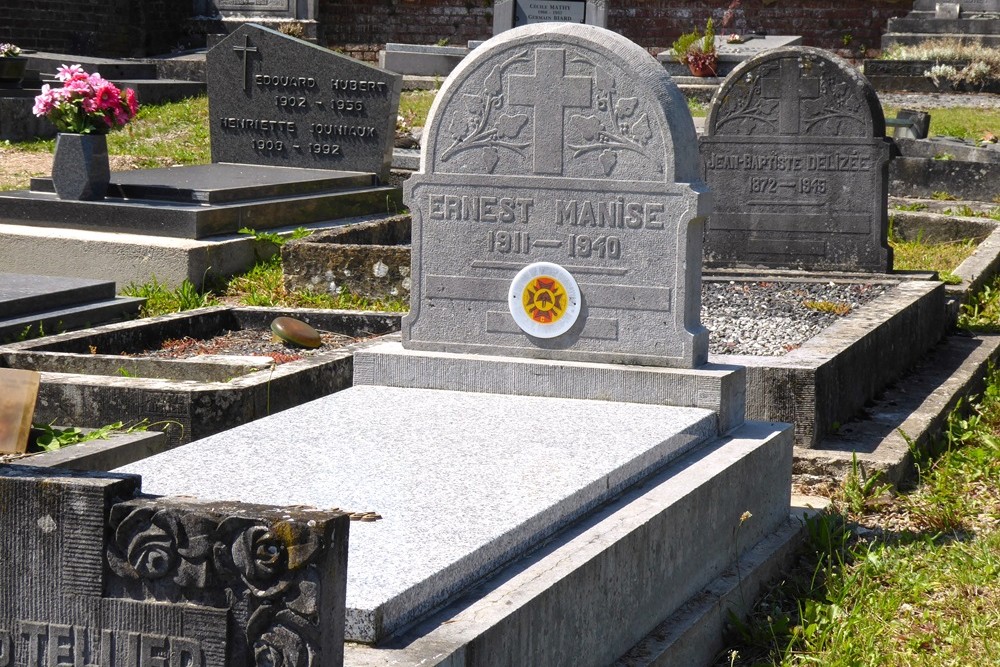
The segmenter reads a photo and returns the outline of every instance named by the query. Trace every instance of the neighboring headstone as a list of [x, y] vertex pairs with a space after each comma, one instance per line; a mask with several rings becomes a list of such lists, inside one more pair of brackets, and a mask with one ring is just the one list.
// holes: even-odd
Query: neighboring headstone
[[[697, 147], [693, 124], [682, 95], [663, 69], [638, 46], [602, 29], [594, 29], [607, 38], [608, 48], [596, 47], [590, 31], [585, 45], [547, 35], [548, 24], [529, 26], [500, 46], [491, 41], [463, 62], [441, 90], [427, 128], [421, 170], [406, 182], [406, 198], [413, 215], [413, 253], [411, 309], [403, 324], [404, 346], [417, 349], [688, 367], [706, 362], [708, 333], [699, 324], [701, 218], [707, 211], [707, 197], [697, 171]], [[584, 29], [563, 23], [560, 30]]]
[[402, 78], [318, 46], [254, 24], [243, 25], [208, 52], [207, 65], [212, 161], [217, 162], [369, 172], [387, 176], [390, 165]]
[[494, 35], [514, 27], [538, 23], [559, 22], [579, 23], [607, 27], [607, 0], [495, 0], [494, 5]]
[[[796, 46], [802, 43], [802, 36], [784, 35], [761, 35], [749, 34], [740, 36], [743, 41], [736, 43], [729, 43], [727, 35], [720, 34], [715, 36], [715, 44], [718, 58], [717, 69], [717, 74], [721, 77], [728, 75], [737, 65], [765, 51], [786, 46]], [[677, 62], [674, 52], [670, 49], [657, 54], [657, 59], [672, 76], [690, 76], [690, 70], [686, 64]]]
[[105, 473], [78, 473], [10, 464], [0, 467], [0, 507], [17, 510], [0, 512], [0, 548], [5, 564], [0, 574], [0, 665], [101, 665], [105, 667], [240, 667], [247, 665], [339, 667], [343, 662], [348, 517], [345, 513], [299, 508], [276, 508], [228, 502], [207, 504], [181, 499], [140, 496], [139, 477]]
[[34, 371], [0, 368], [0, 453], [21, 453], [26, 452], [31, 424], [40, 383], [40, 374]]
[[887, 124], [893, 127], [893, 135], [894, 139], [926, 139], [928, 136], [931, 116], [928, 112], [906, 109], [900, 109], [897, 113], [896, 117], [890, 122], [887, 118]]
[[876, 94], [861, 74], [843, 60], [815, 48], [790, 47], [764, 53], [736, 67], [713, 99], [701, 145], [704, 178], [713, 192], [715, 205], [706, 227], [704, 256], [707, 267], [735, 266], [846, 271], [886, 272], [892, 269], [892, 254], [888, 246], [887, 191], [889, 144], [885, 137], [885, 120]]

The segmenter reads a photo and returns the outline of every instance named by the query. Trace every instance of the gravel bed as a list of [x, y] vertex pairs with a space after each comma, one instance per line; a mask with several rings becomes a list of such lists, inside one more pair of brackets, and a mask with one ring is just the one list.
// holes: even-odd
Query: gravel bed
[[890, 286], [878, 284], [812, 283], [721, 281], [703, 281], [701, 319], [703, 326], [710, 330], [709, 351], [714, 354], [734, 354], [760, 356], [781, 356], [794, 349], [855, 309], [886, 292]]
[[224, 332], [210, 339], [199, 340], [189, 337], [165, 340], [158, 349], [150, 349], [132, 353], [123, 353], [123, 356], [168, 359], [184, 359], [206, 354], [214, 354], [270, 356], [278, 364], [296, 360], [330, 351], [360, 340], [347, 335], [320, 331], [322, 344], [318, 348], [310, 349], [286, 344], [274, 338], [270, 329], [243, 329]]

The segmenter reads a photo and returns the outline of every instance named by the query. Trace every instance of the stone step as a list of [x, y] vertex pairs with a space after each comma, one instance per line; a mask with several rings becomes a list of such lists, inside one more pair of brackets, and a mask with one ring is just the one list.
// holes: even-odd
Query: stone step
[[107, 80], [124, 79], [157, 79], [156, 65], [146, 61], [102, 58], [44, 52], [39, 51], [25, 54], [28, 58], [28, 69], [38, 71], [42, 77], [48, 79], [54, 77], [58, 68], [63, 65], [79, 64], [89, 73], [98, 73]]
[[937, 40], [945, 38], [954, 39], [966, 44], [980, 44], [990, 47], [1000, 47], [1000, 34], [984, 35], [973, 35], [946, 33], [887, 33], [882, 36], [881, 47], [887, 49], [897, 44], [911, 46], [933, 39]]
[[101, 324], [136, 318], [146, 298], [120, 297], [61, 308], [12, 318], [0, 319], [0, 342], [12, 342], [25, 337], [33, 337], [95, 326]]
[[10, 273], [0, 273], [0, 310], [5, 320], [14, 317], [53, 310], [80, 303], [109, 299], [113, 299], [115, 295], [115, 283], [111, 281], [95, 280], [61, 277], [48, 277], [30, 274]]
[[910, 16], [888, 19], [887, 29], [888, 33], [914, 33], [960, 35], [994, 35], [1000, 33], [1000, 18], [952, 19], [942, 19], [917, 17]]
[[120, 88], [131, 88], [135, 90], [140, 104], [160, 104], [177, 101], [187, 98], [206, 94], [206, 86], [205, 82], [170, 79], [111, 79], [114, 84]]

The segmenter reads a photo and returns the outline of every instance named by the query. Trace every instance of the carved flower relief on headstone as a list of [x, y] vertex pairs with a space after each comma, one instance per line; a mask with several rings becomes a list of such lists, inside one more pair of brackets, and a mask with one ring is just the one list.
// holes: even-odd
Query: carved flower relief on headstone
[[862, 82], [848, 79], [840, 68], [829, 66], [827, 60], [808, 53], [801, 53], [763, 64], [734, 81], [726, 96], [717, 102], [715, 135], [740, 135], [771, 136], [775, 135], [871, 137], [877, 133], [873, 126]]
[[250, 662], [261, 667], [314, 667], [320, 642], [318, 634], [320, 575], [315, 564], [324, 547], [321, 536], [307, 520], [280, 520], [270, 524], [239, 516], [228, 516], [135, 502], [119, 503], [112, 508], [110, 522], [112, 536], [106, 552], [108, 564], [125, 593], [134, 599], [192, 603], [242, 609], [247, 618], [244, 649]]
[[[664, 167], [655, 157], [659, 151], [646, 107], [639, 97], [619, 90], [619, 80], [606, 69], [595, 64], [584, 50], [540, 48], [526, 48], [492, 69], [484, 79], [482, 92], [462, 95], [465, 107], [452, 110], [446, 125], [450, 141], [440, 155], [442, 164], [467, 151], [474, 151], [480, 162], [467, 165], [462, 171], [474, 173], [479, 170], [493, 174], [501, 163], [507, 163], [498, 173], [525, 173], [526, 166], [529, 173], [564, 175], [563, 154], [568, 150], [569, 162], [583, 166], [574, 176], [613, 175], [623, 153], [637, 155], [661, 174]], [[504, 153], [520, 156], [524, 162], [502, 160]], [[544, 123], [535, 122], [536, 117], [545, 119]]]

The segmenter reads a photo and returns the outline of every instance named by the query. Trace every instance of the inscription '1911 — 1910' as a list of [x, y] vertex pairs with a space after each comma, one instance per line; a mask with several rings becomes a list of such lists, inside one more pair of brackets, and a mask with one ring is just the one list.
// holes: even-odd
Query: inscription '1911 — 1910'
[[[0, 629], [0, 667], [203, 667], [204, 659], [200, 642], [194, 639], [154, 634], [95, 629], [84, 626], [27, 621], [20, 621], [15, 631], [18, 636]], [[27, 645], [26, 655], [13, 655], [16, 645]], [[127, 660], [118, 660], [127, 655]]]

